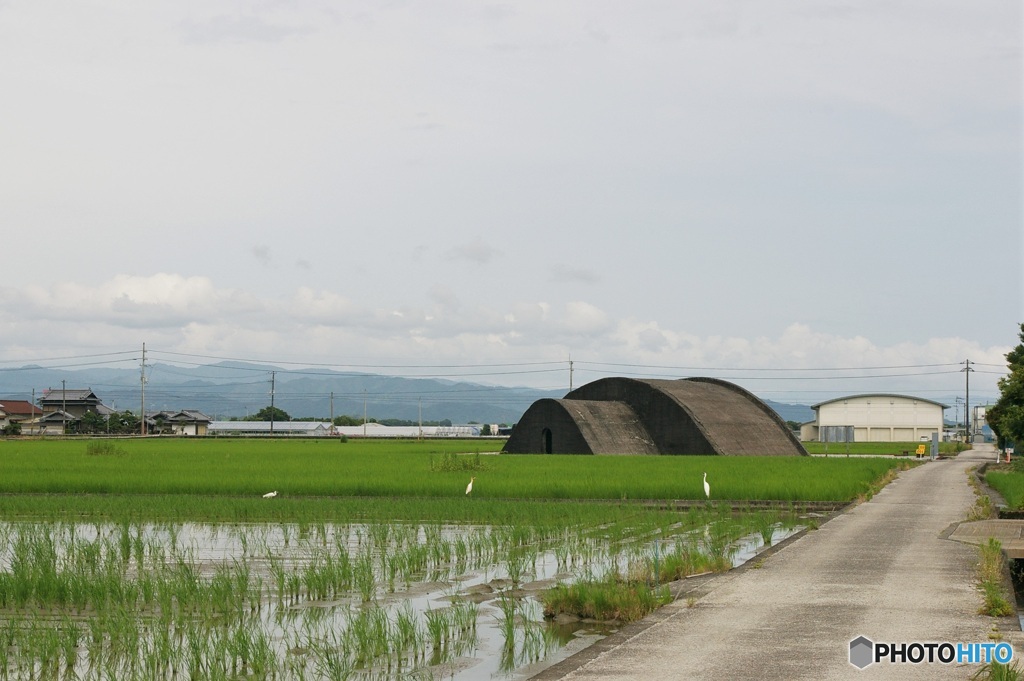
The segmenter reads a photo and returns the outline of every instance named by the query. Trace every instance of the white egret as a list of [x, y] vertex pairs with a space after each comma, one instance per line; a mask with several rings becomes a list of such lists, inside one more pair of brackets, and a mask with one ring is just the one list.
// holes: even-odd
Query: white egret
[[466, 489], [466, 495], [468, 495], [471, 493], [473, 486], [473, 482], [475, 481], [475, 477], [471, 477], [471, 479]]
[[707, 474], [708, 473], [704, 472], [704, 476], [703, 485], [706, 497], [710, 499], [710, 486], [707, 480]]
[[275, 491], [269, 492], [263, 495], [263, 498], [267, 498], [267, 499], [276, 497], [278, 493], [277, 493], [276, 489]]

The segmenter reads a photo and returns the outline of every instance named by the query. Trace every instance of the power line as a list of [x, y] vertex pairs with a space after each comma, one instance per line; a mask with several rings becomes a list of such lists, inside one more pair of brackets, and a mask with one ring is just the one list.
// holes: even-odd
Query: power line
[[[217, 360], [292, 366], [319, 367], [340, 367], [386, 369], [412, 369], [479, 368], [558, 365], [563, 367], [565, 362], [559, 361], [495, 363], [439, 364], [372, 364], [299, 362], [226, 357], [150, 350], [150, 352], [175, 356], [192, 357]], [[233, 369], [237, 367], [221, 367], [228, 369]]]
[[105, 353], [64, 356], [45, 358], [28, 359], [6, 360], [0, 360], [0, 362], [39, 362], [60, 361], [72, 359], [79, 359], [99, 357], [105, 357], [121, 355], [134, 355], [138, 353], [135, 349], [128, 351], [124, 351]]
[[93, 366], [107, 365], [127, 362], [130, 361], [136, 361], [139, 357], [135, 357], [98, 362], [91, 362], [62, 365], [40, 366], [6, 367], [0, 367], [0, 372], [12, 372], [69, 368], [79, 368]]

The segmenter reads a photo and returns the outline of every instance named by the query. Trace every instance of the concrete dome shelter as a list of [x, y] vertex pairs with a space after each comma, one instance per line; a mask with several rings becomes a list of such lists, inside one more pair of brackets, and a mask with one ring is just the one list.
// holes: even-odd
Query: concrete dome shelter
[[695, 378], [672, 380], [644, 380], [624, 378], [604, 378], [569, 392], [563, 399], [542, 399], [532, 404], [515, 427], [503, 450], [507, 453], [750, 455], [807, 455], [806, 451], [781, 418], [758, 398], [735, 384], [712, 378]]

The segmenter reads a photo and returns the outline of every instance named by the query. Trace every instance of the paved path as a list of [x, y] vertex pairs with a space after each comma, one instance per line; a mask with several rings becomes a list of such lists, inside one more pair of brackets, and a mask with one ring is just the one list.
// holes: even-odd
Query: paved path
[[703, 582], [689, 598], [685, 596], [643, 621], [535, 676], [536, 680], [693, 679], [868, 679], [887, 678], [968, 679], [980, 665], [892, 665], [879, 662], [859, 671], [848, 662], [850, 640], [862, 634], [875, 642], [988, 642], [994, 624], [1001, 628], [1003, 637], [1014, 645], [1015, 659], [1024, 659], [1023, 639], [1014, 618], [995, 619], [976, 614], [982, 602], [976, 583], [977, 547], [940, 537], [965, 518], [975, 499], [966, 471], [995, 455], [991, 445], [977, 447], [954, 460], [932, 462], [903, 473], [869, 502], [860, 504], [770, 555], [761, 567], [736, 570]]

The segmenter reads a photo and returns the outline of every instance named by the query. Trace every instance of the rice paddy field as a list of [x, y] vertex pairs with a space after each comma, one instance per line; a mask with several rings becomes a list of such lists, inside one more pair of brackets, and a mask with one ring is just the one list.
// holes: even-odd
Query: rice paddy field
[[1010, 509], [1015, 510], [1024, 509], [1024, 465], [1017, 460], [1011, 465], [1001, 464], [989, 467], [985, 475], [985, 482], [1002, 495]]
[[[512, 679], [525, 667], [558, 659], [670, 600], [667, 583], [693, 574], [726, 569], [817, 520], [801, 504], [808, 501], [846, 502], [868, 496], [908, 462], [882, 458], [498, 456], [501, 440], [376, 441], [171, 439], [0, 441], [0, 679]], [[707, 473], [712, 498], [704, 499], [703, 473]]]

